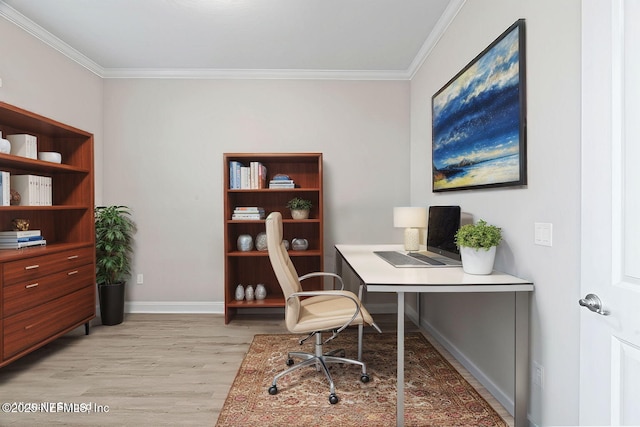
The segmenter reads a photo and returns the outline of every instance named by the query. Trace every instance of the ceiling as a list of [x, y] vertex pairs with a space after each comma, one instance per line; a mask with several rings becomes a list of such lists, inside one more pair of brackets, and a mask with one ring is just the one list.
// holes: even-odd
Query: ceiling
[[0, 16], [10, 20], [102, 77], [153, 76], [208, 76], [232, 75], [269, 76], [338, 76], [360, 78], [409, 78], [465, 0], [0, 0]]

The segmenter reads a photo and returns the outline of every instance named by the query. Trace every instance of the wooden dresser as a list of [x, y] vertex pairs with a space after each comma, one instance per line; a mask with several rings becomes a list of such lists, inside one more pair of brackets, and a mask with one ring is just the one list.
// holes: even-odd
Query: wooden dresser
[[6, 171], [12, 175], [27, 174], [51, 178], [52, 200], [49, 205], [19, 206], [0, 206], [0, 230], [11, 230], [13, 218], [29, 219], [31, 229], [39, 230], [48, 243], [44, 246], [15, 249], [0, 249], [0, 368], [83, 324], [89, 333], [89, 323], [95, 316], [96, 299], [95, 266], [93, 139], [91, 134], [5, 103], [0, 103], [0, 129], [4, 137], [13, 134], [29, 134], [37, 137], [39, 151], [54, 151], [62, 154], [62, 163], [58, 164], [9, 154], [0, 154], [0, 171]]

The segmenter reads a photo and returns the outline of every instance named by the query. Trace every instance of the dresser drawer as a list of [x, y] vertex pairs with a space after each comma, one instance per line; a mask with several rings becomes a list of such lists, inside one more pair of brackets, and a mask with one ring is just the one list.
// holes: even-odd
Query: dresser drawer
[[4, 319], [4, 335], [3, 358], [7, 359], [22, 351], [40, 343], [75, 325], [79, 325], [92, 318], [95, 314], [95, 288], [91, 286], [82, 289], [73, 293]]
[[46, 255], [4, 263], [3, 276], [3, 283], [5, 287], [16, 283], [28, 281], [57, 272], [73, 269], [86, 264], [92, 264], [94, 257], [94, 251], [93, 247], [76, 249]]
[[38, 278], [37, 280], [17, 283], [4, 288], [4, 306], [3, 317], [7, 317], [78, 290], [86, 286], [95, 286], [95, 271], [92, 264], [88, 264], [75, 268]]

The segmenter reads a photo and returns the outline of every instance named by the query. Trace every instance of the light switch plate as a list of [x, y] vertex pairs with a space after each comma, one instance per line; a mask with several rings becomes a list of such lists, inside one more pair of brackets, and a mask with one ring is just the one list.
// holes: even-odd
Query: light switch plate
[[535, 223], [534, 242], [535, 244], [545, 246], [552, 246], [552, 236], [553, 228], [551, 223]]

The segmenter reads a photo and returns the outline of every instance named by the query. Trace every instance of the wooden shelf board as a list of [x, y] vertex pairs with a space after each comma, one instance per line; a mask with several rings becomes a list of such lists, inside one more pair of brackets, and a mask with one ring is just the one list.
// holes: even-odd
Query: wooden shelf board
[[[233, 257], [252, 257], [261, 256], [268, 257], [268, 251], [261, 251], [253, 250], [251, 251], [236, 251], [230, 252], [226, 255]], [[305, 251], [288, 251], [289, 257], [302, 256], [320, 256], [321, 254], [319, 250], [307, 250]]]
[[0, 211], [55, 211], [76, 210], [80, 210], [93, 209], [89, 206], [79, 205], [63, 205], [41, 206], [19, 206], [0, 206]]
[[267, 298], [263, 300], [256, 300], [248, 301], [244, 300], [242, 301], [238, 301], [234, 300], [227, 303], [227, 307], [234, 308], [256, 308], [279, 307], [284, 307], [284, 299], [281, 297], [277, 298]]

